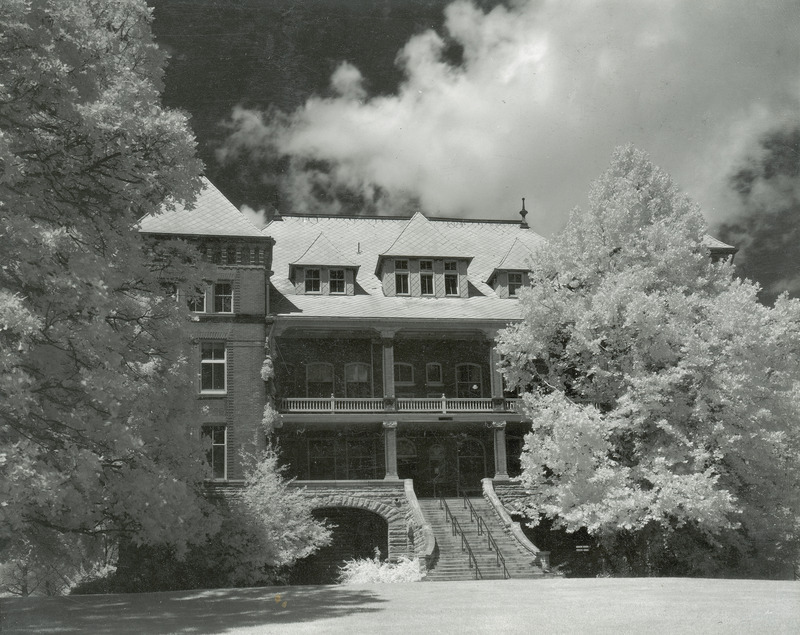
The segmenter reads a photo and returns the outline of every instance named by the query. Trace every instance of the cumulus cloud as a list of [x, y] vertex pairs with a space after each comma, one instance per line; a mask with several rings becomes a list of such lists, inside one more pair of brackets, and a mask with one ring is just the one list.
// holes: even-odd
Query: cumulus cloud
[[255, 209], [245, 204], [240, 209], [241, 213], [258, 228], [261, 229], [267, 224], [267, 213], [265, 209]]
[[[730, 175], [740, 157], [753, 150], [763, 132], [797, 121], [800, 105], [800, 17], [795, 0], [700, 2], [696, 0], [546, 0], [513, 3], [485, 12], [464, 0], [448, 5], [443, 32], [429, 30], [412, 37], [396, 57], [406, 77], [393, 95], [368, 96], [359, 69], [344, 62], [331, 77], [332, 97], [315, 96], [293, 113], [261, 113], [238, 109], [232, 120], [233, 132], [219, 155], [245, 154], [288, 158], [289, 166], [283, 181], [287, 206], [298, 211], [343, 211], [355, 199], [383, 213], [414, 202], [429, 214], [471, 217], [512, 218], [525, 195], [533, 227], [546, 235], [562, 227], [570, 208], [584, 202], [590, 181], [602, 172], [615, 146], [630, 142], [645, 150], [700, 203], [712, 224], [736, 214], [737, 199], [728, 196]], [[458, 63], [452, 62], [454, 50], [462, 51]]]

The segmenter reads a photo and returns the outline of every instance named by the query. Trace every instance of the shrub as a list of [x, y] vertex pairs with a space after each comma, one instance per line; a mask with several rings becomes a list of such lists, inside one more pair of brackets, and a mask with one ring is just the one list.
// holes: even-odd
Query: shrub
[[391, 583], [412, 582], [420, 582], [425, 575], [418, 558], [410, 559], [401, 555], [397, 563], [387, 562], [380, 562], [380, 552], [377, 548], [375, 557], [371, 559], [352, 559], [346, 562], [344, 566], [340, 567], [339, 584]]

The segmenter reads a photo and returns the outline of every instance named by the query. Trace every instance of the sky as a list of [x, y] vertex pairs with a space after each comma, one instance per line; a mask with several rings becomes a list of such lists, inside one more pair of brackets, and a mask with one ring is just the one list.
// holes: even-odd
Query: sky
[[[316, 39], [351, 28], [346, 39], [369, 38], [368, 48], [332, 48], [318, 54], [319, 68], [294, 75], [314, 78], [288, 99], [281, 92], [243, 95], [222, 114], [211, 151], [220, 171], [237, 170], [276, 189], [273, 200], [237, 200], [257, 220], [258, 210], [273, 206], [284, 212], [408, 214], [415, 207], [430, 215], [476, 218], [514, 218], [524, 196], [531, 226], [546, 237], [562, 228], [572, 207], [585, 204], [590, 183], [605, 169], [615, 146], [631, 143], [644, 151], [700, 204], [712, 230], [746, 222], [742, 219], [794, 206], [800, 198], [799, 178], [759, 180], [757, 205], [732, 184], [734, 176], [762, 154], [766, 135], [800, 128], [800, 6], [796, 0], [743, 1], [651, 0], [523, 0], [508, 2], [407, 2], [407, 8], [426, 18], [417, 22], [385, 22], [397, 7], [387, 2], [359, 0], [362, 22], [335, 22], [344, 2], [315, 0], [320, 12], [299, 19], [318, 20]], [[800, 252], [796, 272], [783, 277], [783, 288], [800, 290]], [[752, 247], [741, 233], [745, 263]], [[375, 36], [382, 28], [389, 37], [385, 46]], [[288, 16], [297, 4], [284, 1]], [[268, 70], [273, 54], [262, 65]]]

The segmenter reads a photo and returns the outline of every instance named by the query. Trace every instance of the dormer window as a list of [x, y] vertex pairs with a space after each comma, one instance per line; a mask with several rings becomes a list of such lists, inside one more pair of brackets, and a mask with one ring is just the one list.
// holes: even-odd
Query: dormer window
[[508, 272], [508, 291], [509, 297], [517, 297], [518, 291], [523, 285], [523, 274], [520, 272]]
[[403, 259], [401, 260], [394, 260], [395, 268], [395, 293], [398, 295], [409, 295], [409, 273], [408, 260]]
[[305, 294], [318, 294], [321, 290], [321, 282], [320, 269], [305, 269]]
[[458, 268], [456, 261], [444, 261], [444, 277], [445, 295], [450, 296], [456, 296], [460, 295], [459, 291]]
[[331, 269], [329, 272], [330, 294], [346, 294], [345, 277], [345, 271], [342, 269]]
[[420, 287], [421, 295], [426, 296], [434, 296], [434, 285], [433, 260], [420, 260]]

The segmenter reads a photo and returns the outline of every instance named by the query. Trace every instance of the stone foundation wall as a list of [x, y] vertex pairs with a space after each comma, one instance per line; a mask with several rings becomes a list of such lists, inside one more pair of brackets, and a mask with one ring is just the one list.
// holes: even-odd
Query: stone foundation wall
[[383, 554], [391, 560], [395, 560], [400, 556], [414, 557], [418, 540], [415, 529], [409, 520], [412, 513], [404, 492], [404, 481], [364, 480], [352, 481], [294, 481], [292, 486], [305, 489], [307, 495], [313, 502], [315, 509], [336, 508], [354, 508], [367, 510], [379, 515], [388, 522], [388, 554]]

